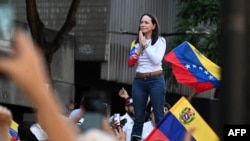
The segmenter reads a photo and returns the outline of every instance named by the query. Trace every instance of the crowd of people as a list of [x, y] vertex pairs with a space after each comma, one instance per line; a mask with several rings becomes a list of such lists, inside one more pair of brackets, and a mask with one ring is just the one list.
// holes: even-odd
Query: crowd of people
[[[122, 116], [118, 125], [114, 118], [107, 116], [107, 107], [105, 99], [99, 91], [91, 91], [82, 98], [80, 107], [73, 115], [73, 112], [67, 117], [61, 112], [62, 110], [57, 99], [53, 93], [52, 87], [46, 87], [52, 85], [51, 80], [49, 79], [47, 70], [44, 59], [40, 50], [28, 35], [24, 32], [20, 30], [15, 31], [14, 35], [13, 46], [14, 51], [12, 55], [0, 58], [0, 72], [4, 74], [16, 83], [20, 88], [23, 94], [34, 108], [37, 120], [35, 121], [25, 121], [19, 125], [18, 129], [19, 137], [18, 141], [36, 141], [40, 140], [59, 141], [140, 141], [145, 139], [155, 126], [168, 111], [170, 107], [165, 102], [166, 87], [162, 71], [161, 63], [166, 47], [165, 39], [159, 36], [159, 26], [156, 17], [151, 14], [143, 14], [140, 20], [138, 35], [135, 45], [135, 50], [130, 53], [135, 58], [129, 58], [129, 62], [137, 63], [136, 75], [133, 83], [131, 97], [128, 95], [127, 91], [123, 88], [118, 92], [119, 96], [125, 99], [125, 107], [126, 113]], [[15, 141], [9, 134], [9, 130], [12, 119], [11, 111], [4, 106], [0, 106], [0, 137], [1, 141]], [[193, 129], [186, 134], [184, 141], [189, 141]], [[150, 104], [153, 106], [149, 112], [149, 118], [146, 118], [147, 112], [146, 107]]]

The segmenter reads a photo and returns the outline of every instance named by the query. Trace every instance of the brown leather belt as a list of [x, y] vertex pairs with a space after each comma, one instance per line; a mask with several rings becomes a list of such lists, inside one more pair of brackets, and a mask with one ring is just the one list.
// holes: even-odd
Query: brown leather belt
[[140, 73], [138, 72], [137, 71], [136, 76], [140, 78], [145, 78], [158, 76], [162, 75], [162, 71], [161, 70], [159, 71], [152, 72], [144, 73]]

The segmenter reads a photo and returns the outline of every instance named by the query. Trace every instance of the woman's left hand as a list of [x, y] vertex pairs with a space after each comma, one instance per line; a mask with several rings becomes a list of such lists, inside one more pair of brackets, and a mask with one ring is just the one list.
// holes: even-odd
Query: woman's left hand
[[144, 47], [142, 46], [146, 45], [146, 40], [145, 36], [144, 36], [142, 31], [139, 31], [139, 40], [140, 46]]

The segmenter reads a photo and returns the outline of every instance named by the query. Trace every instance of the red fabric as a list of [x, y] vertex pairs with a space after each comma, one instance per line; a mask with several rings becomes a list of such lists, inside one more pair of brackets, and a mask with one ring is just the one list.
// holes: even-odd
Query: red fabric
[[189, 86], [192, 88], [194, 88], [197, 93], [200, 93], [204, 91], [205, 90], [211, 89], [215, 87], [211, 84], [213, 83], [207, 82], [198, 82], [194, 76], [186, 69], [184, 69], [178, 66], [174, 65], [172, 65], [172, 71], [174, 74], [178, 82]]
[[156, 128], [153, 129], [153, 130], [145, 140], [146, 141], [170, 141], [161, 131]]
[[133, 55], [128, 58], [128, 65], [129, 67], [133, 67], [137, 62], [139, 57], [139, 54], [135, 53]]
[[17, 141], [18, 140], [17, 137], [11, 135], [11, 141]]

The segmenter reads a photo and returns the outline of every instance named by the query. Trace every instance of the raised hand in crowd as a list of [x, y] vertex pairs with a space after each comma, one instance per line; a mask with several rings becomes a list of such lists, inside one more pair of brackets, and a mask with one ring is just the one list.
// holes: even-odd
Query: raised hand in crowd
[[115, 136], [117, 140], [118, 141], [126, 141], [126, 134], [123, 130], [122, 127], [117, 127], [119, 128], [115, 128], [114, 131]]
[[183, 141], [192, 141], [192, 134], [197, 130], [195, 129], [197, 128], [193, 127], [188, 131], [187, 131], [184, 137]]
[[41, 53], [36, 46], [29, 37], [23, 31], [19, 30], [14, 33], [14, 41], [13, 45], [14, 53], [7, 57], [2, 57], [0, 60], [0, 72], [3, 73], [17, 84], [21, 88], [22, 92], [27, 99], [37, 111], [37, 114], [39, 117], [40, 122], [44, 128], [44, 129], [47, 134], [50, 141], [73, 141], [77, 139], [75, 135], [68, 126], [68, 124], [62, 117], [60, 111], [61, 111], [58, 102], [53, 93], [51, 89], [46, 88], [45, 84], [52, 84], [49, 80], [45, 63]]
[[120, 97], [125, 99], [129, 98], [129, 96], [125, 88], [123, 87], [119, 90], [118, 94]]
[[12, 115], [10, 110], [5, 107], [4, 107], [0, 105], [0, 137], [1, 141], [11, 141], [11, 137], [9, 133], [9, 129], [11, 124], [12, 119]]

